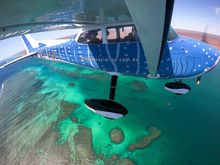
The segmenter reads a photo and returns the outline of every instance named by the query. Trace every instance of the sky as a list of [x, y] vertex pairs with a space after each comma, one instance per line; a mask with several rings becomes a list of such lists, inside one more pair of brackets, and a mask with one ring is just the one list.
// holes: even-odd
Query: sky
[[[0, 40], [0, 61], [6, 59], [12, 55], [20, 52], [25, 49], [24, 48], [23, 44], [21, 41], [20, 35], [19, 37], [14, 37], [2, 40]], [[70, 36], [76, 33], [74, 29], [67, 29], [63, 30], [55, 31], [41, 32], [33, 34], [32, 33], [32, 37], [38, 41], [45, 40], [50, 40], [63, 37], [66, 36]]]
[[172, 21], [171, 25], [175, 28], [181, 29], [185, 29], [204, 32], [207, 26], [207, 32], [210, 33], [220, 35], [220, 0], [175, 0], [175, 2], [173, 14]]

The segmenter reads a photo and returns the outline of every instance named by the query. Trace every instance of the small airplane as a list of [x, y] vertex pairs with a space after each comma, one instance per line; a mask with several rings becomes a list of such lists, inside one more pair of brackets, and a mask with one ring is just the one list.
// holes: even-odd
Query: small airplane
[[[88, 26], [83, 28], [69, 40], [61, 40], [39, 41], [34, 40], [29, 34], [21, 35], [22, 41], [27, 51], [27, 55], [23, 56], [8, 63], [0, 67], [3, 68], [21, 60], [34, 56], [44, 59], [72, 64], [95, 69], [101, 70], [110, 74], [111, 78], [110, 92], [108, 100], [100, 99], [85, 99], [85, 105], [92, 111], [100, 115], [110, 119], [117, 119], [122, 117], [128, 113], [126, 108], [114, 100], [117, 84], [117, 79], [120, 74], [155, 79], [174, 79], [174, 81], [166, 83], [164, 87], [167, 91], [180, 95], [188, 93], [191, 89], [188, 85], [182, 82], [183, 79], [190, 78], [196, 78], [196, 82], [199, 83], [202, 75], [210, 71], [216, 66], [220, 59], [220, 52], [212, 46], [200, 41], [178, 35], [170, 25], [172, 14], [172, 10], [174, 1], [166, 1], [165, 8], [165, 12], [162, 16], [164, 25], [161, 27], [159, 38], [158, 36], [159, 30], [155, 30], [155, 35], [151, 34], [150, 37], [155, 36], [155, 38], [145, 38], [140, 23], [137, 23], [136, 18], [141, 14], [135, 14], [133, 22], [110, 23]], [[148, 42], [151, 44], [156, 42], [160, 43], [152, 46], [151, 50], [146, 46]], [[157, 62], [156, 67], [152, 65], [152, 61]], [[155, 24], [152, 24], [151, 29], [155, 29]], [[158, 55], [154, 55], [154, 50], [157, 50]], [[148, 56], [148, 53], [153, 55]]]

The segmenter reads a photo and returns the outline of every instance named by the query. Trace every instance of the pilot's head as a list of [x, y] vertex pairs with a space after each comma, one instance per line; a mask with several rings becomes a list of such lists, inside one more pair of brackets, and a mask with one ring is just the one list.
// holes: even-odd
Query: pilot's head
[[95, 30], [93, 30], [89, 32], [89, 37], [92, 38], [96, 38], [96, 37], [98, 34], [99, 33]]

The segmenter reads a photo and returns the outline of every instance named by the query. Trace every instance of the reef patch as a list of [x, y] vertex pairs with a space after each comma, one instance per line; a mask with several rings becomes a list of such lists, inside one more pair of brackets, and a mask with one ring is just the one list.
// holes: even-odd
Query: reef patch
[[116, 144], [118, 144], [122, 143], [124, 139], [124, 135], [123, 130], [118, 127], [111, 129], [109, 134], [110, 136], [111, 141]]
[[159, 128], [153, 127], [149, 127], [148, 129], [149, 135], [146, 136], [138, 140], [137, 141], [136, 143], [129, 145], [128, 149], [129, 151], [133, 151], [137, 149], [143, 149], [147, 147], [155, 140], [161, 135], [161, 130], [157, 129]]
[[76, 85], [74, 82], [70, 82], [69, 84], [68, 82], [68, 86], [73, 87]]
[[60, 115], [60, 119], [62, 120], [69, 116], [70, 116], [71, 113], [75, 110], [81, 106], [78, 104], [73, 103], [63, 100], [61, 100], [60, 103], [61, 112]]
[[143, 92], [147, 92], [149, 89], [147, 85], [142, 81], [138, 81], [136, 80], [129, 83], [129, 85], [130, 85], [137, 91]]

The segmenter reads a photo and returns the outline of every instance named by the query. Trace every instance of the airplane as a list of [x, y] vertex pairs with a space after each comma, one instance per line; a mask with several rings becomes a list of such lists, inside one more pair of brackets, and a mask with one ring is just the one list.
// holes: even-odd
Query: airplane
[[[27, 54], [10, 62], [5, 64], [0, 67], [2, 69], [19, 61], [34, 56], [43, 59], [67, 63], [103, 71], [111, 75], [111, 79], [109, 99], [86, 99], [85, 104], [90, 110], [100, 115], [110, 119], [119, 119], [126, 115], [129, 111], [122, 105], [115, 101], [115, 96], [117, 84], [118, 75], [126, 75], [135, 76], [152, 79], [174, 79], [174, 81], [166, 83], [163, 87], [168, 91], [180, 95], [188, 93], [191, 89], [187, 84], [183, 83], [183, 79], [192, 78], [196, 78], [196, 82], [199, 83], [202, 75], [212, 70], [218, 63], [220, 59], [220, 52], [212, 46], [197, 40], [178, 35], [170, 25], [172, 14], [174, 1], [164, 1], [164, 12], [158, 16], [159, 20], [149, 25], [145, 25], [144, 21], [138, 22], [138, 20], [146, 10], [140, 7], [141, 4], [136, 4], [132, 1], [126, 0], [129, 10], [132, 14], [133, 21], [117, 23], [108, 23], [88, 25], [80, 30], [69, 40], [61, 40], [39, 41], [34, 40], [30, 34], [21, 35], [21, 39], [25, 47]], [[149, 9], [149, 13], [153, 12], [156, 3], [152, 5], [152, 0]], [[143, 11], [139, 12], [132, 12], [137, 8]], [[143, 2], [147, 3], [148, 1]]]

